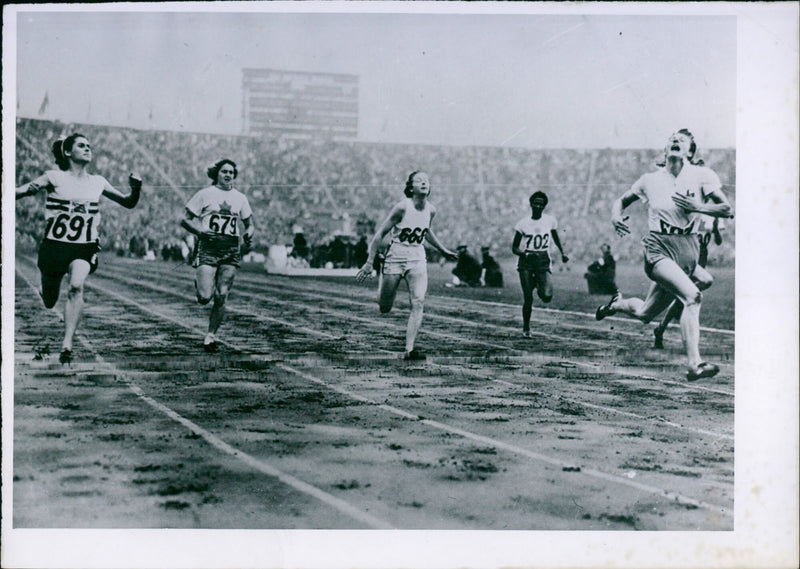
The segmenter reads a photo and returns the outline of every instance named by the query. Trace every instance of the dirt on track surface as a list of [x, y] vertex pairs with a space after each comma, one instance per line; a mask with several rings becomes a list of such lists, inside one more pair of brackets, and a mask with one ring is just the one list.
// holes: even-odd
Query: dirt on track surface
[[519, 335], [519, 306], [429, 296], [417, 344], [429, 354], [426, 363], [408, 363], [401, 360], [409, 304], [402, 290], [390, 315], [378, 315], [374, 285], [240, 272], [229, 298], [220, 354], [205, 354], [201, 347], [209, 309], [195, 304], [192, 268], [166, 263], [105, 257], [87, 283], [86, 302], [71, 367], [58, 365], [63, 298], [54, 311], [44, 310], [35, 289], [39, 274], [32, 262], [18, 258], [16, 278], [13, 484], [14, 528], [446, 529], [575, 530], [733, 530], [734, 333], [727, 331], [703, 331], [701, 352], [722, 367], [718, 377], [693, 383], [685, 382], [685, 356], [677, 332], [668, 335], [666, 350], [652, 350], [650, 329], [630, 320], [534, 309], [534, 337]]

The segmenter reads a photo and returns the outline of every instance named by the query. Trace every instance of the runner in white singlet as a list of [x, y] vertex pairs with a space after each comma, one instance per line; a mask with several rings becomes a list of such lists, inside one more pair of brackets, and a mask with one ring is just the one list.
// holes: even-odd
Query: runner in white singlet
[[426, 172], [415, 171], [408, 176], [404, 191], [406, 198], [397, 203], [379, 227], [369, 246], [368, 258], [355, 277], [361, 283], [372, 275], [373, 263], [382, 239], [391, 231], [391, 241], [383, 266], [379, 281], [379, 307], [382, 314], [388, 313], [392, 308], [400, 281], [405, 278], [409, 289], [411, 308], [407, 327], [404, 360], [425, 360], [425, 355], [414, 347], [416, 336], [422, 320], [425, 295], [427, 290], [427, 271], [425, 250], [423, 243], [427, 241], [440, 251], [446, 259], [454, 261], [458, 256], [442, 245], [431, 229], [431, 225], [436, 212], [435, 206], [426, 200], [430, 193], [430, 183]]
[[239, 241], [239, 221], [244, 226], [243, 247], [245, 253], [250, 249], [255, 228], [252, 222], [252, 211], [246, 196], [232, 186], [239, 172], [231, 159], [222, 159], [207, 169], [207, 174], [214, 184], [197, 192], [186, 205], [185, 217], [181, 222], [182, 227], [197, 237], [197, 255], [193, 263], [196, 268], [195, 283], [198, 304], [204, 305], [214, 300], [209, 319], [208, 329], [203, 344], [204, 351], [211, 353], [218, 351], [216, 333], [223, 320], [226, 300], [241, 262], [242, 252]]
[[530, 337], [530, 318], [532, 313], [533, 293], [534, 287], [540, 299], [547, 304], [551, 301], [553, 293], [551, 274], [551, 262], [549, 250], [551, 241], [555, 244], [561, 254], [561, 262], [566, 263], [569, 259], [564, 253], [557, 229], [557, 218], [543, 212], [549, 200], [545, 192], [537, 191], [530, 196], [531, 215], [518, 221], [514, 228], [515, 232], [512, 244], [512, 252], [519, 257], [518, 269], [523, 296], [522, 314], [523, 318], [523, 336]]
[[630, 233], [623, 211], [640, 198], [648, 204], [648, 219], [649, 233], [643, 240], [645, 255], [645, 272], [652, 282], [646, 299], [630, 298], [624, 300], [619, 292], [607, 304], [598, 308], [596, 315], [598, 321], [619, 311], [647, 323], [660, 313], [676, 298], [685, 306], [679, 323], [688, 358], [687, 380], [691, 381], [716, 375], [720, 369], [715, 365], [701, 360], [699, 349], [699, 317], [702, 293], [691, 277], [698, 274], [699, 241], [697, 235], [700, 213], [715, 217], [732, 217], [732, 207], [723, 193], [718, 176], [709, 168], [692, 163], [697, 149], [693, 136], [687, 129], [682, 129], [669, 137], [665, 150], [665, 165], [656, 171], [643, 175], [630, 189], [614, 202], [612, 209], [612, 223], [616, 232], [623, 237]]
[[46, 308], [52, 308], [58, 302], [62, 278], [67, 274], [69, 285], [64, 311], [65, 333], [59, 360], [63, 364], [72, 362], [73, 339], [83, 307], [83, 290], [86, 277], [96, 269], [98, 264], [99, 238], [98, 232], [100, 219], [99, 204], [100, 197], [104, 196], [131, 210], [138, 202], [143, 181], [132, 174], [129, 176], [130, 194], [126, 196], [113, 187], [105, 178], [88, 172], [88, 167], [92, 160], [92, 148], [87, 138], [78, 132], [63, 139], [56, 140], [51, 147], [59, 170], [50, 170], [28, 183], [16, 189], [16, 199], [36, 194], [42, 189], [46, 190], [45, 216], [46, 224], [45, 234], [39, 249], [38, 264], [41, 274], [41, 295]]

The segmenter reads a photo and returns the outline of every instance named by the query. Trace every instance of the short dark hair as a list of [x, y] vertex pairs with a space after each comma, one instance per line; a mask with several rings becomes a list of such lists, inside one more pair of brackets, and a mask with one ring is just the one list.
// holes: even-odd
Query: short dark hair
[[534, 199], [540, 198], [544, 200], [544, 205], [546, 206], [547, 205], [549, 200], [547, 196], [544, 192], [540, 191], [536, 191], [530, 196], [529, 201], [529, 203], [532, 207]]
[[219, 171], [225, 164], [229, 164], [233, 167], [234, 171], [234, 180], [238, 175], [238, 170], [236, 164], [232, 160], [227, 158], [223, 158], [218, 161], [211, 166], [207, 170], [207, 176], [216, 184], [218, 180]]
[[51, 147], [56, 163], [61, 170], [65, 171], [69, 169], [70, 162], [68, 157], [64, 155], [64, 151], [71, 151], [75, 141], [78, 138], [84, 138], [88, 139], [85, 135], [75, 132], [65, 138], [60, 138], [53, 142], [52, 147]]
[[405, 184], [404, 191], [404, 195], [409, 198], [413, 196], [413, 184], [414, 176], [420, 173], [422, 170], [416, 170], [411, 172], [408, 177]]

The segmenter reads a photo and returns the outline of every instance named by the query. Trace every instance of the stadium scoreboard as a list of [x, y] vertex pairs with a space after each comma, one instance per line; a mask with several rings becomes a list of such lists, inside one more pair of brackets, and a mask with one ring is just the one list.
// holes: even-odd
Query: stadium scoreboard
[[358, 88], [359, 79], [358, 75], [244, 68], [243, 73], [243, 133], [250, 135], [307, 139], [322, 137], [338, 140], [355, 140], [358, 134]]

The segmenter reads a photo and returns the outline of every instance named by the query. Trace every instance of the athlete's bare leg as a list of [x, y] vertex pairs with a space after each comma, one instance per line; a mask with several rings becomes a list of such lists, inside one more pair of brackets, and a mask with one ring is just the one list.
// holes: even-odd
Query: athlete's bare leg
[[427, 289], [428, 280], [427, 269], [423, 266], [421, 271], [410, 271], [407, 273], [406, 280], [408, 284], [411, 307], [407, 328], [406, 337], [406, 344], [405, 348], [406, 354], [410, 353], [414, 348], [415, 340], [423, 319], [424, 301]]
[[201, 265], [197, 267], [195, 277], [195, 286], [197, 298], [197, 302], [202, 305], [208, 304], [212, 299], [214, 295], [216, 283], [217, 267], [208, 265]]
[[[677, 300], [674, 300], [668, 309], [664, 317], [654, 331], [655, 339], [655, 348], [663, 349], [663, 336], [670, 322], [673, 320], [681, 318], [683, 310], [683, 304]], [[709, 288], [713, 283], [713, 277], [703, 266], [697, 265], [693, 273], [692, 279], [696, 284], [699, 290], [703, 291]]]
[[546, 271], [538, 276], [537, 293], [539, 297], [544, 303], [548, 303], [552, 300], [553, 292], [552, 279], [550, 271]]
[[218, 267], [216, 274], [216, 284], [214, 294], [214, 301], [209, 319], [208, 334], [213, 338], [223, 321], [226, 301], [237, 272], [237, 267], [230, 265], [222, 265]]
[[391, 311], [396, 295], [398, 287], [403, 276], [399, 274], [387, 274], [383, 273], [381, 277], [379, 284], [378, 299], [379, 307], [381, 314], [385, 314]]
[[669, 304], [672, 295], [684, 304], [684, 309], [680, 320], [681, 332], [687, 355], [690, 372], [697, 369], [701, 362], [699, 351], [699, 315], [702, 297], [702, 293], [689, 276], [685, 274], [675, 262], [669, 259], [662, 259], [655, 264], [652, 270], [652, 276], [655, 282], [651, 286], [647, 299], [643, 301], [633, 298], [618, 301], [612, 304], [611, 309], [634, 317], [644, 322], [648, 322]]
[[74, 259], [69, 266], [68, 279], [68, 290], [64, 312], [65, 330], [65, 334], [62, 346], [62, 350], [72, 350], [73, 342], [73, 338], [79, 321], [84, 303], [83, 295], [84, 285], [86, 279], [90, 272], [91, 268], [89, 263], [82, 259]]
[[530, 325], [530, 320], [532, 312], [533, 298], [533, 290], [536, 286], [536, 282], [534, 274], [532, 271], [522, 270], [518, 271], [523, 295], [522, 315], [523, 321], [523, 333], [529, 333]]

